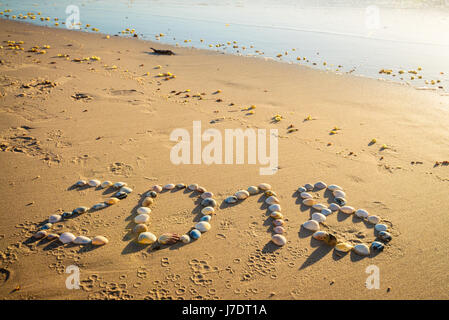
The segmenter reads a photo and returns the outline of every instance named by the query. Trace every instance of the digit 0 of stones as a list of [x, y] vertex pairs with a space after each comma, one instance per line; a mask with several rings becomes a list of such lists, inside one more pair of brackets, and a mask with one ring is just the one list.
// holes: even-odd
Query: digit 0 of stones
[[[135, 226], [134, 231], [137, 235], [136, 241], [141, 244], [147, 245], [157, 242], [163, 245], [171, 245], [180, 242], [186, 244], [191, 242], [191, 240], [198, 240], [202, 234], [210, 230], [211, 226], [210, 222], [213, 214], [214, 214], [217, 203], [213, 198], [213, 193], [209, 192], [204, 188], [199, 186], [196, 184], [192, 184], [187, 187], [184, 183], [180, 183], [178, 184], [168, 184], [164, 186], [157, 185], [153, 186], [151, 191], [147, 192], [146, 196], [142, 202], [142, 206], [137, 209], [137, 214], [134, 218]], [[201, 206], [203, 206], [201, 212], [203, 215], [193, 228], [191, 228], [185, 235], [180, 235], [170, 232], [164, 233], [157, 237], [156, 235], [149, 231], [147, 224], [150, 218], [149, 214], [153, 211], [149, 208], [158, 196], [160, 194], [164, 191], [175, 190], [187, 189], [193, 192], [198, 192], [201, 200]]]
[[53, 233], [49, 233], [49, 231], [52, 227], [54, 223], [62, 222], [67, 219], [73, 218], [75, 216], [81, 215], [87, 212], [91, 212], [100, 210], [112, 205], [116, 204], [121, 200], [126, 198], [133, 190], [127, 186], [127, 184], [123, 182], [118, 182], [114, 184], [110, 181], [106, 181], [102, 183], [98, 180], [94, 179], [89, 181], [81, 180], [77, 181], [71, 188], [76, 189], [91, 187], [98, 189], [97, 190], [111, 188], [119, 190], [113, 194], [110, 198], [103, 202], [98, 203], [89, 208], [85, 206], [78, 207], [70, 212], [65, 212], [60, 215], [56, 214], [50, 216], [45, 224], [39, 228], [39, 230], [32, 237], [36, 239], [46, 239], [50, 241], [58, 240], [63, 244], [67, 244], [71, 243], [81, 245], [86, 245], [90, 244], [98, 246], [107, 244], [109, 241], [105, 236], [96, 236], [92, 239], [85, 236], [76, 236], [68, 231], [61, 234]]
[[247, 190], [242, 190], [238, 191], [232, 196], [227, 197], [224, 202], [228, 204], [236, 204], [239, 200], [242, 201], [253, 195], [256, 195], [263, 192], [265, 198], [265, 202], [268, 206], [268, 208], [274, 226], [273, 231], [274, 235], [272, 235], [271, 241], [278, 246], [284, 246], [287, 242], [287, 238], [282, 234], [286, 231], [283, 226], [285, 223], [283, 215], [281, 212], [281, 208], [279, 199], [277, 198], [277, 194], [273, 191], [271, 185], [265, 183], [261, 183], [258, 187], [254, 186], [247, 187]]
[[[368, 256], [372, 252], [381, 252], [385, 249], [385, 244], [391, 241], [392, 237], [390, 233], [387, 224], [381, 223], [382, 219], [376, 215], [370, 215], [368, 211], [364, 209], [355, 209], [354, 207], [347, 205], [346, 194], [341, 186], [335, 185], [331, 185], [327, 186], [325, 183], [320, 181], [314, 185], [310, 184], [306, 184], [297, 190], [302, 199], [302, 204], [315, 210], [311, 215], [311, 219], [303, 223], [302, 227], [310, 231], [314, 232], [312, 237], [334, 247], [337, 252], [344, 253], [351, 251], [361, 256]], [[335, 212], [341, 212], [347, 215], [353, 214], [360, 219], [374, 225], [374, 230], [376, 234], [377, 240], [372, 242], [369, 246], [364, 243], [353, 244], [347, 241], [339, 239], [331, 233], [320, 230], [321, 226], [326, 222], [326, 217]], [[308, 192], [324, 190], [331, 192], [334, 200], [329, 206], [318, 202], [316, 198]]]

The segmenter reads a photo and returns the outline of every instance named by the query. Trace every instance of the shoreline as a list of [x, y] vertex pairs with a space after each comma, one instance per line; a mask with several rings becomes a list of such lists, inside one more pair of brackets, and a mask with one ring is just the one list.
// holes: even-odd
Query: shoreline
[[[2, 197], [0, 201], [0, 267], [10, 272], [9, 279], [0, 278], [0, 297], [6, 299], [143, 299], [181, 298], [192, 299], [447, 299], [447, 264], [444, 252], [449, 251], [449, 244], [436, 235], [445, 234], [449, 221], [443, 207], [449, 180], [449, 166], [435, 163], [447, 161], [449, 98], [373, 79], [333, 74], [309, 68], [293, 68], [287, 63], [249, 59], [206, 50], [157, 44], [157, 48], [179, 51], [174, 57], [148, 54], [152, 42], [81, 32], [73, 32], [0, 20], [1, 61], [0, 70], [0, 162], [5, 172], [0, 178]], [[348, 204], [380, 216], [390, 229], [393, 239], [381, 253], [363, 258], [352, 253], [340, 256], [301, 227], [313, 212], [301, 205], [296, 191], [299, 186], [318, 181], [341, 185], [348, 195]], [[146, 193], [154, 184], [197, 183], [212, 192], [220, 205], [211, 219], [212, 229], [188, 245], [162, 246], [157, 250], [136, 244], [133, 219]], [[279, 133], [279, 170], [275, 175], [260, 176], [260, 164], [222, 165], [174, 165], [170, 159], [170, 151], [176, 143], [168, 139], [173, 130], [181, 127], [191, 133], [193, 121], [200, 121], [203, 129], [277, 129]], [[135, 191], [117, 205], [54, 224], [54, 232], [69, 231], [77, 235], [106, 236], [110, 242], [103, 247], [55, 246], [45, 241], [27, 241], [50, 215], [106, 200], [110, 193], [92, 188], [70, 189], [78, 179], [124, 181]], [[184, 233], [200, 218], [195, 197], [182, 192], [160, 194], [152, 207], [149, 229], [157, 235], [167, 232]], [[239, 190], [262, 182], [270, 183], [278, 195], [286, 221], [287, 246], [277, 248], [270, 242], [273, 226], [261, 199], [252, 197], [231, 207], [221, 206], [224, 199]], [[353, 244], [372, 242], [375, 238], [373, 227], [354, 216], [337, 213], [329, 216], [322, 228]], [[73, 264], [80, 266], [82, 285], [80, 290], [66, 290], [64, 268]], [[374, 263], [381, 271], [380, 290], [368, 290], [365, 286], [366, 268]], [[24, 41], [19, 52], [4, 49], [6, 40]], [[332, 200], [319, 191], [313, 193], [317, 200], [329, 204]], [[46, 54], [27, 51], [34, 46], [46, 46]], [[168, 72], [177, 77], [168, 79], [156, 75]], [[282, 115], [281, 121], [273, 121], [276, 115]], [[296, 131], [288, 132], [291, 124]]]

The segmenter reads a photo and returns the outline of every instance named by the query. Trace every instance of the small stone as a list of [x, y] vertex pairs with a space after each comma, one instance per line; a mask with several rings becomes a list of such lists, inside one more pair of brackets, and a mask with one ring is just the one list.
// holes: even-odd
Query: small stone
[[353, 207], [349, 206], [344, 206], [340, 208], [340, 211], [346, 214], [351, 214], [355, 212], [355, 209]]
[[380, 240], [386, 242], [390, 242], [392, 239], [392, 237], [390, 233], [386, 231], [380, 231], [377, 236]]
[[191, 230], [189, 234], [192, 239], [196, 240], [200, 238], [201, 236], [201, 232], [199, 230], [195, 229]]
[[134, 222], [137, 224], [142, 224], [148, 222], [150, 217], [149, 216], [148, 214], [141, 214], [137, 215], [134, 219]]
[[151, 213], [151, 209], [147, 207], [139, 207], [137, 210], [137, 214], [149, 214]]
[[123, 182], [116, 182], [113, 186], [113, 188], [118, 189], [122, 188], [123, 187], [127, 186], [127, 183]]
[[317, 221], [313, 220], [308, 220], [310, 221], [306, 221], [302, 226], [306, 229], [312, 231], [318, 231], [320, 228], [319, 223]]
[[54, 240], [59, 238], [59, 235], [54, 233], [51, 233], [47, 235], [47, 239], [50, 240]]
[[51, 228], [52, 227], [52, 223], [47, 223], [43, 225], [40, 229], [41, 230], [47, 230]]
[[201, 211], [202, 214], [205, 215], [210, 215], [214, 214], [215, 210], [214, 208], [209, 206], [210, 207], [204, 207]]
[[47, 232], [45, 230], [41, 230], [37, 232], [32, 236], [36, 239], [42, 239], [46, 237], [47, 236]]
[[335, 203], [331, 203], [328, 208], [332, 211], [334, 211], [332, 212], [338, 211], [340, 210], [340, 206], [339, 205]]
[[353, 247], [351, 244], [343, 242], [339, 243], [337, 243], [335, 247], [335, 250], [340, 252], [344, 252], [345, 253], [350, 251], [354, 248]]
[[345, 198], [334, 198], [334, 202], [335, 201], [337, 205], [342, 206], [346, 205], [346, 203], [347, 203]]
[[323, 214], [315, 212], [316, 213], [313, 213], [311, 217], [313, 221], [314, 220], [318, 222], [322, 222], [326, 221], [326, 217]]
[[113, 184], [111, 181], [105, 181], [100, 185], [102, 189], [103, 187], [103, 189], [111, 187]]
[[320, 211], [324, 209], [327, 209], [327, 206], [323, 204], [319, 203], [317, 204], [312, 205], [312, 208], [316, 210]]
[[312, 199], [313, 197], [312, 195], [306, 192], [303, 192], [300, 194], [301, 198], [306, 199]]
[[259, 193], [259, 188], [255, 186], [249, 186], [247, 190], [250, 195], [254, 195]]
[[273, 225], [276, 226], [283, 226], [285, 223], [285, 221], [281, 219], [276, 219], [273, 221]]
[[118, 198], [112, 197], [105, 201], [106, 204], [111, 205], [117, 204], [120, 200]]
[[189, 235], [185, 234], [186, 235], [183, 235], [180, 237], [180, 241], [185, 244], [189, 243], [191, 241]]
[[225, 201], [225, 203], [229, 204], [233, 204], [237, 202], [238, 202], [238, 201], [237, 197], [233, 196], [231, 196], [227, 197], [224, 201]]
[[148, 207], [152, 204], [154, 203], [154, 199], [150, 197], [146, 197], [142, 202], [142, 206], [147, 207]]
[[315, 188], [314, 187], [313, 185], [308, 183], [309, 184], [305, 184], [304, 187], [306, 190], [307, 191], [311, 191]]
[[183, 183], [178, 183], [176, 186], [177, 189], [185, 189], [186, 187], [187, 186]]
[[202, 221], [198, 223], [195, 226], [196, 229], [203, 233], [209, 231], [211, 229], [211, 225], [207, 222], [206, 221]]
[[209, 206], [212, 207], [216, 207], [217, 205], [216, 201], [214, 199], [210, 198], [206, 198], [201, 201], [201, 205], [205, 207]]
[[286, 240], [285, 236], [278, 234], [274, 234], [271, 239], [273, 243], [277, 245], [278, 246], [284, 246], [287, 242], [287, 238]]
[[280, 204], [273, 204], [269, 206], [268, 209], [268, 210], [273, 212], [276, 211], [280, 212], [282, 211], [281, 208]]
[[332, 192], [336, 191], [337, 190], [342, 190], [344, 189], [339, 186], [334, 184], [331, 185], [330, 184], [327, 188]]
[[336, 190], [333, 192], [333, 196], [337, 198], [346, 198], [346, 193], [344, 191], [340, 190]]
[[75, 238], [72, 242], [75, 244], [84, 245], [89, 244], [93, 241], [91, 239], [85, 236], [79, 236]]
[[308, 190], [304, 187], [299, 187], [297, 190], [297, 192], [301, 193], [300, 194], [307, 191]]
[[163, 192], [161, 191], [163, 190], [162, 186], [158, 185], [155, 185], [153, 186], [151, 191], [153, 191], [157, 193]]
[[107, 204], [103, 202], [99, 203], [98, 203], [91, 207], [93, 208], [90, 209], [95, 210], [99, 210], [107, 207]]
[[280, 203], [279, 199], [278, 198], [274, 196], [269, 196], [271, 197], [268, 197], [265, 201], [266, 204], [270, 205], [278, 203]]
[[97, 180], [93, 179], [95, 180], [90, 180], [88, 183], [89, 186], [93, 187], [97, 187], [101, 185], [101, 182], [98, 180]]
[[264, 183], [260, 183], [262, 184], [259, 184], [258, 188], [263, 191], [271, 190], [272, 188], [270, 184]]
[[241, 190], [237, 192], [234, 195], [237, 199], [242, 200], [247, 199], [250, 195], [248, 191], [244, 190]]
[[144, 224], [138, 224], [134, 227], [133, 232], [139, 234], [143, 232], [147, 232], [148, 231], [148, 227]]
[[209, 198], [213, 198], [214, 194], [211, 192], [206, 192], [202, 193], [200, 197], [203, 199]]
[[357, 209], [359, 210], [355, 211], [355, 215], [360, 218], [363, 219], [363, 218], [367, 218], [369, 215], [369, 214], [366, 210], [362, 209]]
[[330, 209], [326, 208], [325, 208], [321, 210], [321, 214], [325, 215], [323, 216], [327, 216], [333, 213], [332, 212]]
[[140, 233], [137, 239], [137, 242], [141, 244], [151, 244], [157, 241], [157, 238], [153, 233], [149, 232], [144, 232]]
[[175, 185], [173, 184], [167, 184], [162, 188], [165, 190], [171, 190], [175, 188]]
[[274, 212], [271, 212], [270, 217], [274, 219], [283, 219], [283, 217], [282, 213], [276, 211], [272, 211]]
[[374, 241], [371, 245], [372, 250], [376, 252], [381, 252], [383, 251], [385, 246], [384, 245], [383, 243], [376, 241]]
[[329, 234], [325, 231], [318, 231], [316, 232], [311, 236], [314, 238], [314, 239], [322, 241], [326, 239], [327, 238]]
[[381, 220], [382, 219], [378, 216], [372, 215], [374, 216], [369, 216], [367, 219], [368, 222], [372, 224], [378, 224]]
[[150, 197], [155, 198], [157, 197], [158, 193], [154, 191], [148, 191], [146, 195]]
[[106, 237], [102, 236], [95, 236], [92, 240], [92, 244], [98, 246], [99, 246], [103, 245], [108, 244], [109, 240]]
[[324, 182], [320, 181], [316, 183], [315, 182], [314, 188], [318, 189], [319, 190], [327, 188], [327, 186]]
[[281, 226], [277, 226], [273, 229], [274, 233], [278, 234], [281, 234], [285, 233], [285, 229]]
[[384, 224], [376, 224], [375, 226], [375, 230], [379, 232], [384, 231], [388, 231], [388, 226]]
[[81, 214], [85, 213], [90, 209], [87, 207], [79, 207], [75, 209], [74, 209], [72, 213], [75, 214]]
[[192, 191], [196, 191], [198, 187], [198, 184], [192, 184], [188, 186], [188, 189]]
[[69, 232], [63, 232], [59, 237], [59, 241], [63, 243], [64, 244], [70, 243], [74, 241], [76, 237], [71, 233]]
[[131, 188], [127, 187], [123, 187], [118, 191], [128, 194], [132, 193], [133, 191]]
[[362, 256], [366, 256], [370, 254], [370, 250], [368, 246], [365, 244], [358, 244], [354, 246], [353, 251], [357, 254]]
[[83, 180], [80, 180], [78, 181], [74, 184], [76, 187], [81, 187], [87, 185], [87, 181]]
[[48, 220], [51, 223], [56, 223], [62, 220], [62, 219], [61, 215], [55, 214], [53, 215], [51, 215]]

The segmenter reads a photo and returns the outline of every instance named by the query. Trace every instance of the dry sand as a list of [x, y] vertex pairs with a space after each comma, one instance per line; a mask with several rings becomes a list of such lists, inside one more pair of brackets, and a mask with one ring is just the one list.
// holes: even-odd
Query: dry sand
[[[149, 55], [149, 46], [169, 47], [144, 41], [47, 28], [0, 20], [1, 59], [0, 72], [0, 133], [2, 174], [0, 178], [0, 297], [7, 299], [74, 299], [103, 298], [164, 299], [447, 299], [449, 280], [447, 192], [449, 183], [449, 167], [434, 162], [448, 160], [449, 97], [400, 85], [346, 75], [331, 74], [293, 65], [185, 48], [173, 48], [175, 56]], [[278, 249], [271, 242], [271, 222], [259, 197], [253, 197], [235, 206], [219, 209], [212, 219], [212, 229], [199, 240], [186, 245], [162, 246], [157, 250], [133, 243], [132, 219], [144, 193], [153, 185], [179, 182], [199, 184], [214, 193], [218, 202], [240, 189], [263, 182], [270, 183], [279, 196], [286, 221], [288, 245]], [[330, 247], [315, 240], [300, 227], [312, 214], [300, 206], [296, 190], [299, 186], [321, 180], [344, 187], [350, 205], [381, 216], [390, 226], [394, 239], [379, 255], [362, 258], [352, 253], [339, 257]], [[191, 130], [193, 120], [201, 120], [203, 128], [277, 128], [279, 132], [279, 172], [270, 176], [259, 176], [259, 165], [173, 165], [170, 160], [170, 134], [176, 127]], [[56, 224], [53, 231], [67, 231], [88, 236], [105, 235], [111, 242], [103, 247], [62, 246], [46, 241], [29, 241], [35, 230], [50, 215], [82, 205], [90, 206], [109, 197], [105, 192], [92, 189], [71, 190], [70, 186], [80, 178], [128, 182], [135, 192], [115, 206]], [[196, 197], [181, 191], [160, 195], [152, 207], [150, 230], [157, 235], [167, 231], [182, 233], [188, 231], [198, 217]], [[339, 213], [329, 216], [323, 227], [354, 243], [374, 241], [373, 228], [359, 219]], [[81, 268], [81, 290], [67, 290], [65, 268], [73, 263]], [[365, 288], [366, 267], [374, 264], [380, 269], [380, 290]], [[24, 51], [6, 50], [8, 40], [23, 41]], [[45, 55], [27, 51], [35, 46], [51, 45]], [[160, 72], [172, 72], [177, 78], [166, 81], [155, 76]], [[100, 56], [102, 61], [76, 62], [72, 59]], [[257, 105], [253, 116], [242, 110], [251, 105]], [[92, 99], [73, 99], [75, 93], [84, 93]], [[271, 119], [276, 114], [282, 115], [283, 121], [274, 124]], [[286, 133], [290, 123], [297, 127], [298, 132]], [[329, 134], [334, 125], [342, 129], [335, 135]], [[190, 97], [176, 93], [190, 88]], [[191, 95], [206, 92], [201, 101]], [[57, 57], [57, 53], [69, 55], [69, 59]], [[322, 191], [317, 194], [326, 203]], [[390, 148], [381, 151], [382, 143]], [[374, 137], [378, 143], [368, 145]], [[314, 120], [303, 121], [310, 115]]]

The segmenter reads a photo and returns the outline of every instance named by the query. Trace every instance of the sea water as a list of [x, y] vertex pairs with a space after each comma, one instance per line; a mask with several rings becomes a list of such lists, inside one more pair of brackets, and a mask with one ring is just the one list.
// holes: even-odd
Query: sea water
[[[125, 29], [134, 29], [139, 38], [157, 41], [161, 43], [220, 51], [225, 53], [273, 59], [288, 63], [299, 64], [331, 72], [346, 73], [407, 83], [419, 87], [428, 87], [449, 89], [449, 0], [430, 1], [410, 0], [397, 1], [387, 0], [370, 1], [362, 0], [345, 1], [319, 0], [152, 0], [80, 0], [22, 0], [0, 2], [0, 10], [11, 9], [3, 18], [12, 20], [12, 15], [42, 12], [36, 20], [16, 20], [55, 27], [55, 16], [59, 19], [59, 28], [68, 28], [68, 24], [60, 23], [73, 21], [73, 11], [66, 9], [76, 7], [81, 31], [93, 32], [92, 27], [98, 28], [101, 33], [128, 37], [132, 35]], [[40, 16], [51, 17], [50, 21], [40, 21]], [[379, 73], [381, 69], [392, 70], [391, 74]], [[416, 75], [408, 71], [417, 71]]]

